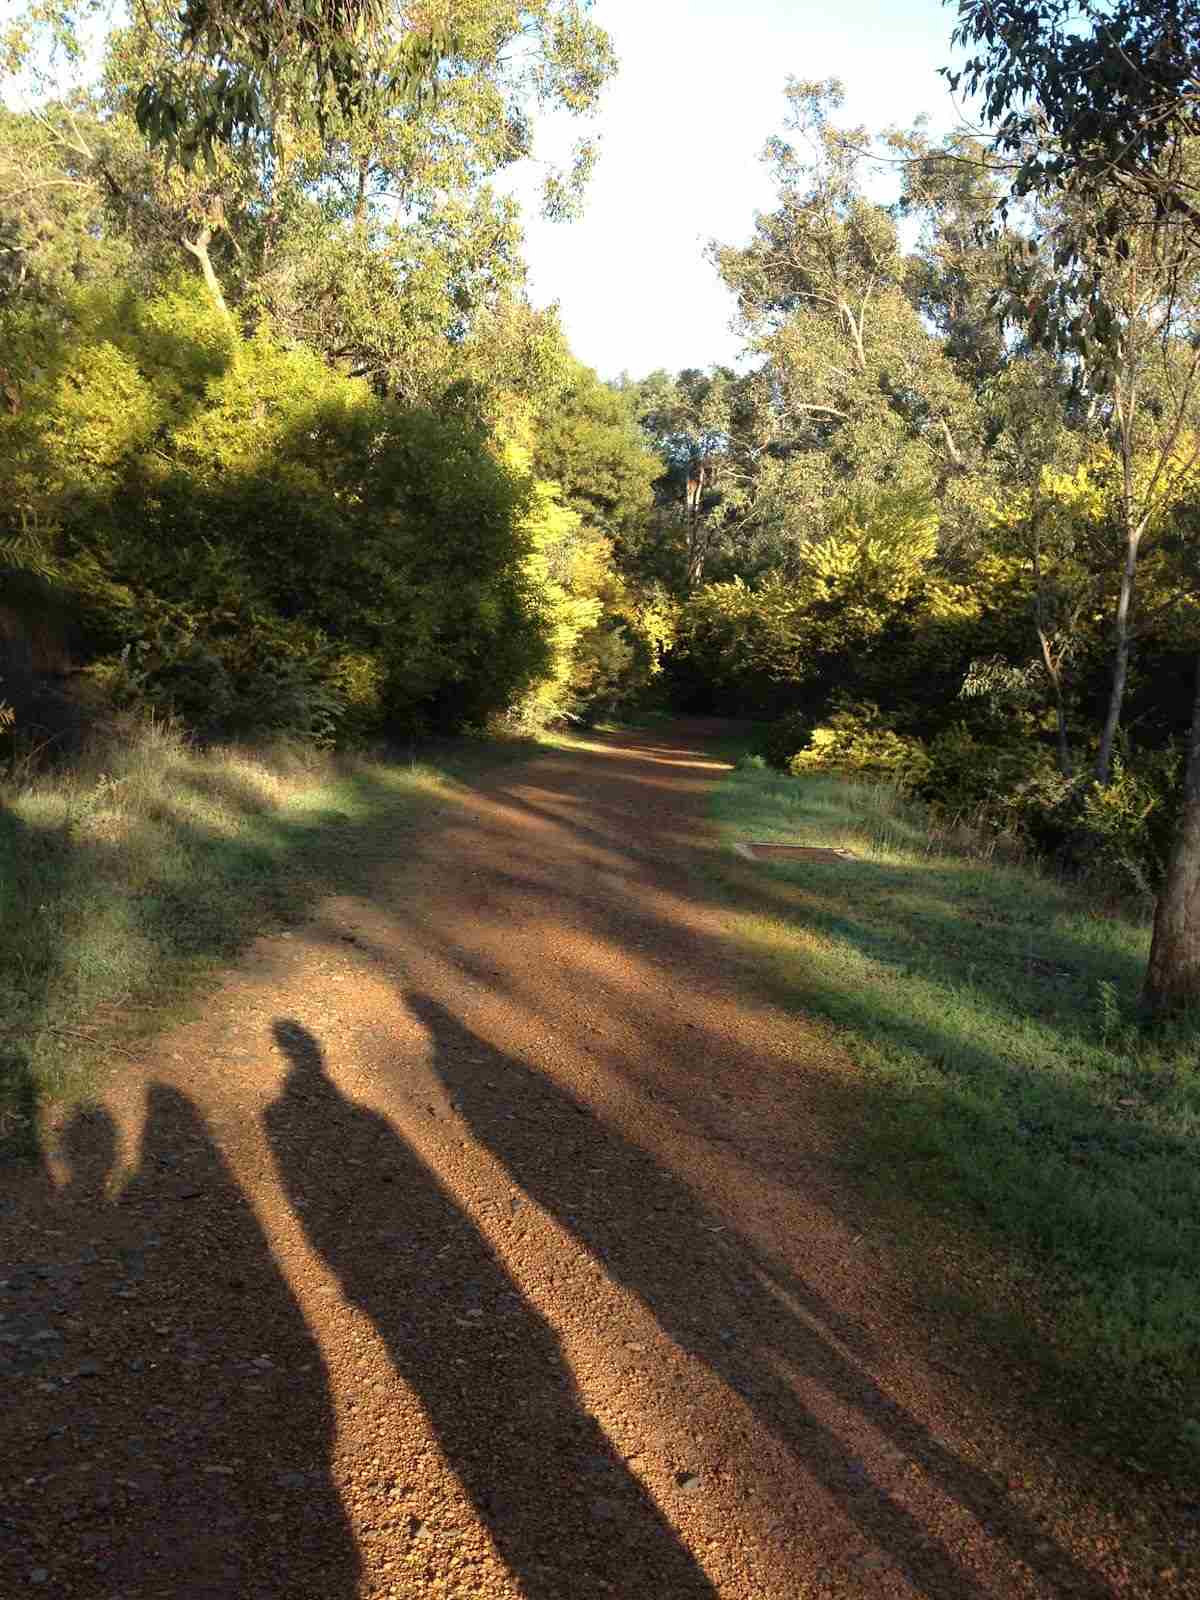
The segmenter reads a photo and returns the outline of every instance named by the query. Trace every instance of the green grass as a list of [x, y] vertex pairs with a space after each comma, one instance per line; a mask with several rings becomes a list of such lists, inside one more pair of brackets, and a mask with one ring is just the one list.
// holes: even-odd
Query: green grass
[[[835, 1023], [863, 1075], [854, 1161], [871, 1176], [874, 1201], [895, 1208], [898, 1231], [920, 1256], [923, 1223], [974, 1241], [1000, 1270], [941, 1284], [946, 1299], [1039, 1359], [1060, 1400], [1125, 1453], [1169, 1465], [1192, 1459], [1200, 1436], [1200, 1077], [1194, 1028], [1145, 1037], [1134, 1022], [1149, 929], [1137, 915], [1101, 914], [1070, 886], [933, 836], [926, 816], [889, 790], [828, 777], [787, 778], [746, 762], [715, 792], [714, 811], [726, 837], [846, 846], [858, 857], [845, 863], [746, 863], [730, 853], [716, 869], [734, 913], [735, 930], [772, 995]], [[936, 1295], [947, 1264], [931, 1250], [925, 1263], [925, 1291]]]
[[186, 1004], [263, 928], [301, 919], [314, 899], [377, 849], [380, 824], [393, 830], [425, 823], [481, 770], [531, 749], [529, 741], [448, 741], [427, 748], [424, 759], [337, 758], [297, 747], [197, 751], [169, 727], [145, 725], [99, 743], [69, 769], [0, 782], [0, 1154], [35, 1150], [39, 1108], [87, 1097], [99, 1069]]

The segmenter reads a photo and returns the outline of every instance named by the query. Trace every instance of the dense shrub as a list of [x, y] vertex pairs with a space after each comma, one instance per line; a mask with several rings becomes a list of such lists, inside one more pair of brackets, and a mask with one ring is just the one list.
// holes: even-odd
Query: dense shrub
[[815, 771], [839, 771], [856, 777], [886, 779], [902, 789], [912, 789], [923, 783], [930, 759], [920, 741], [901, 734], [881, 720], [878, 708], [871, 705], [842, 706], [823, 723], [813, 728], [806, 744], [790, 758], [787, 769], [796, 776]]
[[244, 340], [192, 285], [180, 285], [147, 302], [117, 294], [80, 298], [67, 325], [41, 330], [40, 376], [26, 386], [20, 412], [0, 417], [0, 541], [34, 527], [59, 587], [86, 625], [98, 676], [121, 702], [172, 710], [212, 737], [278, 730], [329, 739], [384, 726], [408, 729], [480, 722], [518, 697], [549, 669], [551, 622], [530, 566], [529, 475], [498, 457], [478, 420], [398, 405], [332, 370], [315, 353], [283, 345], [266, 330]]
[[753, 742], [753, 751], [764, 758], [770, 765], [781, 771], [789, 771], [792, 757], [807, 744], [814, 727], [812, 718], [803, 712], [796, 711], [787, 713], [760, 729]]
[[1020, 730], [1007, 734], [994, 729], [978, 730], [960, 721], [928, 742], [924, 770], [913, 786], [915, 793], [952, 818], [975, 818], [985, 813], [999, 823], [1007, 821], [1011, 797], [1019, 785], [1038, 775], [1051, 776], [1054, 767], [1048, 751]]
[[1069, 779], [1047, 766], [1018, 782], [1002, 799], [1012, 822], [1039, 852], [1069, 870], [1091, 875], [1117, 891], [1151, 896], [1159, 889], [1176, 820], [1180, 794], [1178, 780], [1181, 757], [1174, 747], [1145, 756], [1136, 773], [1118, 758], [1109, 784], [1100, 788], [1088, 772]]

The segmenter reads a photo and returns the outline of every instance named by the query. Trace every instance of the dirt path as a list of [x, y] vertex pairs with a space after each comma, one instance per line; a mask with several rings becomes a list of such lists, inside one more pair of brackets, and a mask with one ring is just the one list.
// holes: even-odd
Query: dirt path
[[334, 1600], [373, 1596], [793, 1600], [806, 1596], [1115, 1596], [1186, 1588], [1187, 1579], [1130, 1564], [1130, 1551], [1165, 1539], [1117, 1482], [1093, 1478], [933, 1363], [894, 1267], [859, 1234], [836, 1162], [828, 1086], [853, 1072], [825, 1036], [758, 1000], [695, 876], [705, 791], [718, 775], [696, 725], [506, 768], [422, 835], [380, 833], [377, 856], [298, 933], [261, 941], [192, 1023], [174, 1030], [105, 1087], [104, 1106], [53, 1131], [43, 1170], [0, 1174], [0, 1596], [36, 1593], [114, 1600]]

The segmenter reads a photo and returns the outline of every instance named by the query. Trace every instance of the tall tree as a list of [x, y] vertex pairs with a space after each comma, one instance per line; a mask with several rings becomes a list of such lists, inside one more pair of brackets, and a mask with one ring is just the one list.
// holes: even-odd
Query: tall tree
[[[978, 52], [949, 79], [983, 96], [985, 114], [997, 127], [995, 143], [1015, 164], [1012, 187], [1015, 197], [1064, 191], [1073, 205], [1074, 225], [1059, 245], [1058, 265], [1075, 267], [1090, 287], [1083, 310], [1066, 327], [1068, 338], [1086, 359], [1092, 347], [1119, 355], [1125, 331], [1104, 290], [1111, 257], [1126, 263], [1140, 254], [1135, 235], [1148, 237], [1152, 253], [1168, 249], [1185, 283], [1191, 282], [1200, 248], [1200, 167], [1194, 154], [1200, 129], [1200, 8], [1191, 0], [962, 0], [953, 42]], [[1158, 904], [1143, 1000], [1153, 1013], [1200, 1001], [1200, 696], [1197, 692], [1189, 741], [1181, 819]], [[1173, 343], [1167, 325], [1160, 360], [1174, 378], [1164, 415], [1181, 393], [1194, 394], [1195, 322]], [[1129, 609], [1140, 541], [1127, 541], [1121, 605]], [[1122, 463], [1122, 502], [1133, 506], [1132, 464]], [[1120, 639], [1106, 731], [1112, 716], [1120, 670]], [[1126, 416], [1135, 395], [1126, 381], [1123, 403]], [[1166, 305], [1174, 303], [1174, 284], [1166, 290]]]
[[638, 420], [660, 462], [656, 491], [657, 514], [653, 523], [652, 547], [645, 552], [656, 574], [681, 594], [688, 594], [735, 556], [739, 566], [749, 566], [753, 559], [746, 545], [751, 491], [755, 475], [756, 452], [746, 430], [755, 413], [748, 403], [749, 384], [725, 366], [708, 370], [686, 369], [673, 377], [664, 371], [652, 374], [631, 391]]
[[821, 534], [851, 483], [860, 496], [872, 491], [885, 495], [921, 488], [938, 495], [967, 467], [974, 425], [970, 392], [908, 294], [908, 268], [893, 215], [864, 192], [866, 131], [838, 129], [833, 119], [845, 96], [840, 82], [805, 82], [789, 80], [787, 135], [770, 140], [764, 156], [779, 189], [776, 209], [757, 220], [754, 239], [743, 249], [714, 245], [711, 252], [724, 281], [736, 294], [748, 352], [761, 362], [762, 461], [755, 494], [759, 506], [801, 541]]

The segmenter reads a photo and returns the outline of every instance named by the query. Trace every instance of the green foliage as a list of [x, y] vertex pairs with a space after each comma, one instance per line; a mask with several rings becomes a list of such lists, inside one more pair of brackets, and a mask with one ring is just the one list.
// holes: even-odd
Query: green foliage
[[1003, 807], [1013, 823], [1045, 856], [1089, 877], [1108, 891], [1148, 900], [1160, 891], [1181, 798], [1179, 779], [1182, 756], [1175, 746], [1144, 757], [1135, 772], [1118, 757], [1109, 784], [1101, 786], [1088, 774], [1066, 779], [1046, 762], [992, 801], [994, 811]]
[[478, 422], [402, 406], [331, 370], [315, 352], [282, 345], [265, 329], [246, 341], [191, 283], [145, 301], [131, 295], [85, 296], [48, 350], [42, 377], [27, 386], [21, 411], [0, 419], [0, 480], [7, 528], [36, 525], [95, 642], [114, 652], [96, 670], [118, 697], [176, 710], [209, 736], [280, 728], [323, 738], [370, 724], [406, 727], [479, 722], [525, 690], [547, 666], [548, 638], [527, 573], [529, 483], [496, 459]]
[[559, 484], [566, 504], [623, 550], [636, 546], [653, 500], [653, 483], [662, 471], [661, 462], [647, 449], [627, 396], [602, 382], [590, 369], [574, 362], [566, 380], [538, 419], [533, 446], [533, 466], [538, 475]]
[[753, 744], [754, 752], [759, 755], [772, 767], [781, 772], [788, 772], [793, 756], [807, 744], [813, 731], [813, 719], [806, 713], [795, 711], [786, 714], [765, 725], [758, 731]]
[[1053, 785], [1054, 771], [1050, 750], [1029, 740], [1019, 728], [1007, 732], [975, 729], [959, 721], [928, 742], [925, 771], [914, 787], [918, 795], [950, 817], [978, 822], [990, 820], [994, 826], [1003, 827], [1012, 820], [1014, 798], [1021, 786], [1031, 782]]
[[879, 707], [866, 704], [841, 706], [826, 722], [813, 728], [806, 743], [791, 757], [786, 769], [795, 777], [818, 771], [840, 772], [851, 778], [888, 780], [901, 790], [919, 788], [925, 781], [929, 766], [929, 759], [920, 741], [900, 734], [880, 720]]

